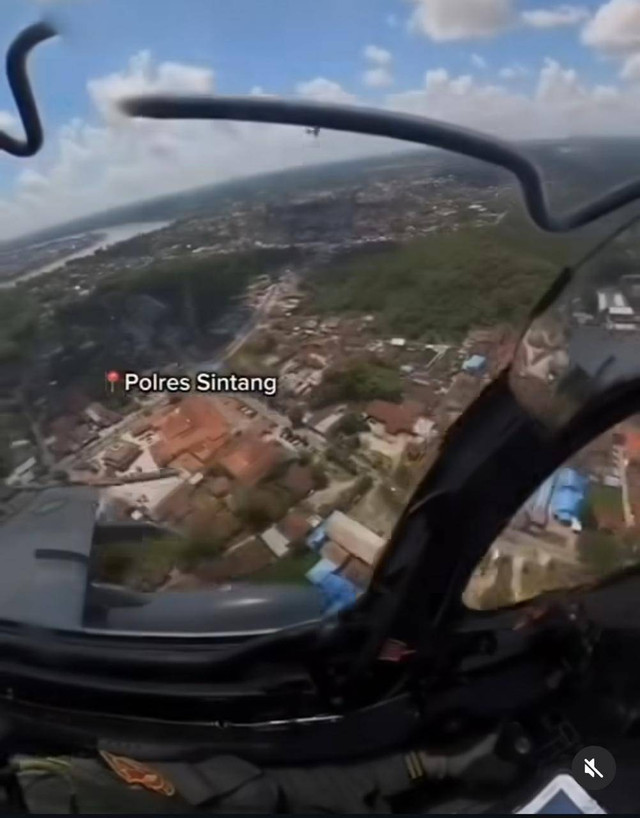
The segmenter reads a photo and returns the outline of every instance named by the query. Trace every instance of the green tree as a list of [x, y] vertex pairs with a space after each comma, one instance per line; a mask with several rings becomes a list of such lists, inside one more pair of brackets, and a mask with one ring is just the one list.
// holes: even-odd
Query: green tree
[[317, 309], [332, 314], [344, 312], [373, 313], [387, 330], [406, 337], [448, 341], [462, 338], [472, 326], [518, 325], [526, 318], [531, 307], [556, 274], [557, 267], [534, 242], [526, 225], [522, 224], [515, 230], [501, 226], [479, 230], [476, 226], [464, 226], [454, 233], [434, 234], [372, 255], [364, 253], [350, 259], [338, 259], [333, 265], [310, 276], [307, 285], [313, 293]]
[[604, 531], [584, 530], [580, 535], [578, 547], [581, 560], [588, 569], [599, 576], [605, 576], [622, 567], [624, 559], [624, 548], [614, 535]]
[[411, 469], [407, 463], [403, 461], [398, 464], [394, 474], [394, 479], [398, 486], [405, 489], [412, 488], [417, 482], [415, 472]]
[[288, 415], [292, 425], [296, 428], [302, 425], [303, 419], [305, 412], [305, 407], [299, 404], [295, 404], [290, 410]]
[[215, 559], [219, 557], [224, 553], [226, 546], [224, 540], [214, 534], [208, 536], [202, 535], [190, 537], [186, 543], [181, 556], [181, 563], [185, 570], [192, 570], [203, 562]]
[[315, 490], [320, 490], [326, 488], [329, 484], [329, 480], [325, 470], [319, 463], [311, 465], [311, 469]]
[[348, 436], [368, 431], [369, 427], [365, 419], [359, 414], [352, 412], [348, 412], [332, 427], [331, 431], [332, 435], [337, 435], [342, 434]]
[[367, 473], [361, 475], [356, 482], [355, 489], [355, 496], [361, 496], [368, 492], [372, 488], [373, 484], [373, 479], [371, 475]]
[[134, 565], [136, 552], [129, 544], [113, 544], [108, 546], [104, 546], [98, 554], [97, 561], [96, 578], [101, 582], [117, 584], [125, 584], [127, 577]]
[[13, 290], [4, 290], [0, 303], [0, 362], [8, 362], [24, 360], [30, 353], [37, 338], [38, 328], [38, 311], [37, 304], [31, 296], [18, 289]]
[[292, 503], [291, 495], [283, 489], [272, 486], [258, 486], [247, 490], [239, 498], [237, 514], [246, 524], [257, 530], [279, 520], [286, 514]]
[[374, 399], [381, 399], [399, 402], [402, 396], [402, 378], [394, 368], [382, 364], [365, 361], [356, 361], [343, 368], [327, 372], [315, 393], [313, 403], [318, 406], [327, 405], [344, 401], [359, 402], [365, 402]]
[[350, 452], [340, 445], [334, 444], [327, 449], [326, 454], [327, 459], [334, 462], [349, 473], [356, 475], [359, 471], [357, 466], [350, 457]]
[[245, 344], [245, 350], [257, 355], [265, 355], [273, 351], [277, 345], [276, 337], [270, 332], [265, 331], [253, 338]]
[[312, 459], [312, 455], [307, 451], [302, 451], [299, 456], [299, 461], [300, 465], [306, 466], [311, 464]]

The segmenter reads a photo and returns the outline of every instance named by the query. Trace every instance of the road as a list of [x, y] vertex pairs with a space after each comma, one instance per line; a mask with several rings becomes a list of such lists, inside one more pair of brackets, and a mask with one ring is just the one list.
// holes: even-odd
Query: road
[[432, 349], [434, 349], [436, 353], [434, 356], [427, 364], [424, 368], [424, 371], [428, 371], [437, 364], [448, 351], [452, 347], [445, 345], [430, 345]]
[[194, 375], [200, 371], [215, 371], [229, 358], [236, 354], [254, 333], [262, 319], [269, 314], [271, 308], [280, 291], [280, 285], [276, 283], [270, 286], [251, 318], [240, 331], [236, 337], [222, 352], [219, 356], [214, 359], [196, 364], [189, 368], [189, 374]]
[[576, 566], [579, 560], [575, 550], [550, 543], [541, 538], [537, 538], [530, 533], [511, 529], [507, 529], [498, 536], [493, 545], [493, 549], [501, 555], [520, 556], [534, 561], [543, 555], [547, 556], [565, 564]]
[[[71, 467], [74, 462], [79, 459], [85, 460], [93, 457], [110, 445], [117, 442], [123, 433], [129, 430], [140, 418], [140, 413], [137, 411], [110, 427], [98, 440], [88, 444], [76, 452], [63, 458], [58, 462], [57, 467], [63, 469]], [[163, 394], [146, 404], [145, 408], [154, 408], [167, 400], [167, 396]]]
[[55, 460], [50, 451], [47, 445], [39, 423], [34, 417], [26, 400], [23, 400], [23, 410], [28, 422], [31, 432], [36, 443], [40, 465], [44, 467], [49, 474], [55, 467]]
[[91, 486], [97, 488], [103, 488], [113, 486], [118, 486], [141, 482], [150, 482], [180, 475], [178, 470], [171, 468], [165, 468], [153, 472], [130, 474], [112, 478], [103, 478], [97, 477], [94, 479], [89, 478], [81, 480], [70, 480], [64, 483], [57, 482], [45, 483], [31, 483], [24, 485], [16, 485], [14, 488], [18, 490], [38, 491], [50, 488], [55, 488], [77, 486]]
[[230, 344], [224, 354], [224, 358], [228, 358], [235, 354], [247, 341], [256, 329], [261, 320], [268, 315], [272, 307], [280, 292], [280, 284], [277, 282], [268, 288], [260, 304], [256, 310], [251, 320], [250, 324], [242, 334]]

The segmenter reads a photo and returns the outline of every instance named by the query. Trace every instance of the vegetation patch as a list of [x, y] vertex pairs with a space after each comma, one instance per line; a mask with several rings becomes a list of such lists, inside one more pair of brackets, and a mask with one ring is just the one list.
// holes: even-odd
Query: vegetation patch
[[316, 272], [309, 281], [319, 311], [329, 313], [346, 312], [375, 314], [389, 332], [435, 342], [460, 340], [472, 326], [519, 325], [557, 273], [558, 267], [550, 259], [538, 256], [533, 245], [520, 238], [520, 231], [468, 228], [451, 234], [435, 235], [410, 242], [398, 248], [341, 262]]
[[372, 363], [365, 361], [356, 361], [344, 367], [328, 371], [313, 397], [314, 406], [320, 407], [342, 402], [367, 402], [374, 399], [381, 399], [399, 403], [402, 396], [403, 383], [400, 375], [395, 368], [379, 363]]

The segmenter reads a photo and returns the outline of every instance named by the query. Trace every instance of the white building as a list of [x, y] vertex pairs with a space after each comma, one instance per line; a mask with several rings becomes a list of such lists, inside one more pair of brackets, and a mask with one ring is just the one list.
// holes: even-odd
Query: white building
[[282, 534], [274, 525], [260, 534], [261, 539], [278, 558], [279, 558], [287, 554], [289, 541], [287, 537]]
[[374, 564], [385, 543], [384, 539], [363, 525], [352, 518], [339, 511], [334, 511], [327, 520], [325, 527], [328, 538], [339, 545], [343, 549], [353, 556], [370, 566]]
[[607, 325], [613, 329], [634, 329], [635, 313], [622, 292], [609, 288], [597, 290], [597, 297], [598, 313], [605, 318]]

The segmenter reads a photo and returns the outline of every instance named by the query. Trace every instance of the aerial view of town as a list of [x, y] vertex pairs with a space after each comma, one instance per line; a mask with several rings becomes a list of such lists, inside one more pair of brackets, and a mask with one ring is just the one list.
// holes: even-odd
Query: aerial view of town
[[[565, 311], [570, 342], [533, 329], [519, 342], [530, 310], [566, 261], [567, 244], [533, 239], [513, 187], [502, 174], [475, 164], [409, 152], [340, 166], [270, 175], [216, 193], [193, 214], [128, 229], [98, 228], [0, 250], [0, 348], [0, 456], [2, 517], [9, 518], [31, 493], [50, 486], [92, 485], [100, 489], [100, 518], [111, 522], [153, 524], [157, 533], [142, 549], [120, 542], [101, 549], [96, 566], [99, 580], [145, 591], [213, 589], [237, 582], [316, 585], [332, 612], [352, 603], [365, 589], [402, 509], [436, 456], [448, 429], [490, 382], [511, 364], [545, 389], [560, 376], [564, 358], [608, 339], [640, 333], [640, 280], [629, 263], [605, 272], [592, 297], [575, 296]], [[603, 435], [546, 481], [508, 525], [476, 572], [464, 600], [473, 607], [497, 607], [600, 576], [636, 558], [640, 544], [640, 424], [631, 418]], [[185, 388], [154, 388], [158, 374]], [[197, 380], [227, 384], [227, 388], [196, 389]]]

